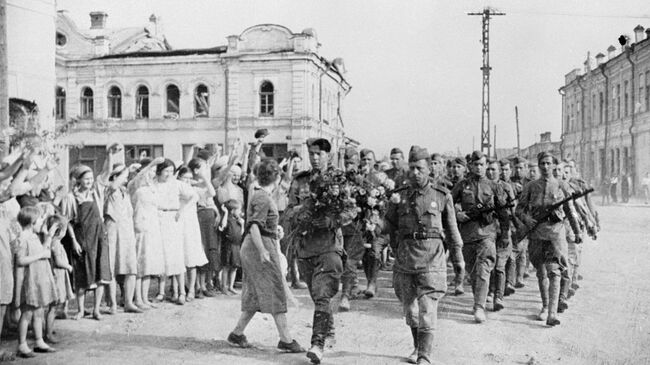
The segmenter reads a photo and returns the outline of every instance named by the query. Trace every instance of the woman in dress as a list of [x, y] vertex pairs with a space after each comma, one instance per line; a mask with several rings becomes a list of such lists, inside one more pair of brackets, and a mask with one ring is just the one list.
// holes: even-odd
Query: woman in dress
[[272, 198], [272, 193], [276, 186], [279, 169], [277, 163], [270, 159], [265, 159], [259, 165], [257, 172], [259, 187], [255, 188], [247, 212], [246, 233], [241, 249], [241, 262], [243, 271], [242, 312], [236, 327], [229, 335], [227, 341], [233, 345], [243, 347], [251, 347], [244, 334], [244, 330], [256, 312], [269, 313], [273, 315], [280, 337], [278, 348], [284, 351], [296, 353], [305, 351], [291, 336], [286, 318], [287, 306], [286, 282], [281, 270], [278, 241], [284, 233], [278, 227], [278, 210]]
[[[183, 231], [180, 219], [187, 204], [195, 204], [197, 199], [196, 193], [190, 186], [175, 179], [174, 175], [175, 165], [171, 160], [167, 159], [156, 167], [156, 176], [151, 187], [156, 198], [165, 265], [165, 277], [172, 276], [172, 289], [173, 293], [172, 300], [180, 305], [185, 304], [185, 294], [184, 279], [185, 269]], [[160, 280], [158, 300], [164, 292], [165, 280]]]
[[[196, 195], [192, 197], [195, 200], [188, 202], [183, 202], [187, 205], [181, 216], [181, 222], [183, 230], [184, 258], [185, 266], [187, 269], [188, 280], [187, 285], [188, 290], [187, 299], [189, 302], [195, 298], [195, 292], [197, 268], [206, 265], [208, 261], [204, 251], [201, 236], [197, 211], [196, 199], [198, 199], [198, 190]], [[191, 186], [193, 175], [188, 167], [183, 166], [178, 169], [177, 176], [179, 181], [184, 184]], [[203, 178], [200, 182], [203, 187], [207, 181], [210, 186], [209, 179]]]
[[111, 276], [108, 244], [105, 238], [105, 229], [102, 215], [103, 209], [103, 202], [101, 198], [91, 168], [84, 165], [77, 168], [76, 175], [76, 186], [62, 205], [62, 212], [69, 220], [68, 233], [71, 239], [74, 254], [72, 258], [73, 272], [73, 285], [76, 289], [78, 306], [79, 310], [74, 319], [80, 319], [85, 315], [84, 305], [86, 291], [95, 291], [93, 318], [97, 320], [101, 320], [100, 307], [101, 301], [104, 291], [104, 286], [110, 284]]
[[116, 297], [116, 276], [124, 276], [124, 290], [124, 311], [131, 313], [139, 313], [143, 312], [134, 304], [134, 296], [136, 287], [137, 259], [136, 243], [133, 219], [133, 210], [130, 199], [125, 186], [128, 176], [129, 170], [124, 164], [118, 164], [110, 174], [109, 179], [110, 184], [106, 191], [106, 198], [104, 216], [108, 240], [110, 256], [110, 265], [112, 280], [110, 286], [110, 301], [112, 305], [111, 311], [115, 313], [117, 304]]

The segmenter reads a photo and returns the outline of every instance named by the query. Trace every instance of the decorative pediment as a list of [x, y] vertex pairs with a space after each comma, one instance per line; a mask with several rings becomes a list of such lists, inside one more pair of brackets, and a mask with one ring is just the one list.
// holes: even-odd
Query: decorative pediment
[[247, 29], [239, 35], [238, 50], [241, 52], [259, 51], [290, 50], [293, 48], [293, 43], [292, 39], [294, 35], [288, 28], [279, 25], [269, 24], [264, 24], [251, 27]]

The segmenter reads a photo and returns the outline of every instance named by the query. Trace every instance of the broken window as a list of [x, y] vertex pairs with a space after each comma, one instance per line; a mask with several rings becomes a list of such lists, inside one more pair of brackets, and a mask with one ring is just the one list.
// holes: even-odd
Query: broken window
[[206, 85], [201, 84], [196, 87], [194, 94], [194, 113], [195, 117], [209, 117], [209, 94], [208, 89]]
[[178, 117], [180, 110], [179, 106], [180, 104], [180, 93], [179, 88], [175, 85], [172, 84], [167, 86], [166, 91], [166, 111], [169, 117]]
[[149, 118], [149, 89], [145, 86], [139, 86], [136, 92], [136, 111], [135, 113], [136, 119], [144, 119]]

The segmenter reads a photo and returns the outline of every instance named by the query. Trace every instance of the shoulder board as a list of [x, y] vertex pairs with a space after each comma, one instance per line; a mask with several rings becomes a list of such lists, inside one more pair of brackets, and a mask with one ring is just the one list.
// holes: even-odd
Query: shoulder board
[[431, 185], [433, 189], [438, 191], [446, 195], [450, 193], [450, 190], [443, 186], [438, 184], [433, 184]]

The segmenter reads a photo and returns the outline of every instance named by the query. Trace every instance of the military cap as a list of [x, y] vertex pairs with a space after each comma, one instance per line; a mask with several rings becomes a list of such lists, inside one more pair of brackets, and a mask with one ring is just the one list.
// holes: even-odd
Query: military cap
[[357, 151], [354, 147], [346, 147], [344, 153], [344, 160], [347, 161], [358, 161], [359, 159], [359, 155]]
[[402, 154], [403, 156], [403, 151], [399, 148], [397, 147], [395, 147], [391, 149], [390, 154], [390, 155], [397, 154]]
[[434, 160], [436, 159], [443, 160], [443, 156], [439, 153], [435, 152], [437, 153], [432, 153], [431, 155], [431, 159]]
[[372, 150], [368, 149], [362, 149], [360, 152], [360, 158], [363, 158], [369, 154], [372, 154], [374, 158], [374, 152]]
[[264, 129], [259, 129], [256, 131], [254, 136], [256, 139], [263, 138], [269, 135], [268, 129], [262, 128]]
[[413, 146], [412, 146], [409, 153], [409, 157], [408, 161], [411, 162], [416, 162], [423, 159], [430, 159], [429, 153], [428, 153], [427, 149], [416, 145], [415, 145]]
[[530, 168], [539, 166], [538, 165], [538, 162], [532, 161], [528, 163], [528, 167]]
[[468, 162], [472, 162], [477, 161], [483, 158], [486, 158], [487, 160], [487, 156], [480, 151], [476, 150], [478, 151], [473, 151], [469, 157]]
[[465, 158], [459, 157], [457, 157], [452, 160], [452, 165], [454, 164], [458, 164], [466, 167], [467, 166], [467, 162]]
[[512, 161], [513, 163], [514, 164], [527, 163], [527, 160], [524, 158], [520, 156], [515, 156]]
[[544, 151], [539, 153], [538, 152], [537, 159], [538, 163], [543, 159], [549, 157], [552, 159], [554, 159], [554, 156], [550, 153], [548, 151]]
[[306, 142], [308, 147], [314, 146], [318, 146], [321, 151], [324, 151], [329, 153], [331, 150], [331, 146], [330, 142], [326, 139], [322, 138], [308, 138]]

